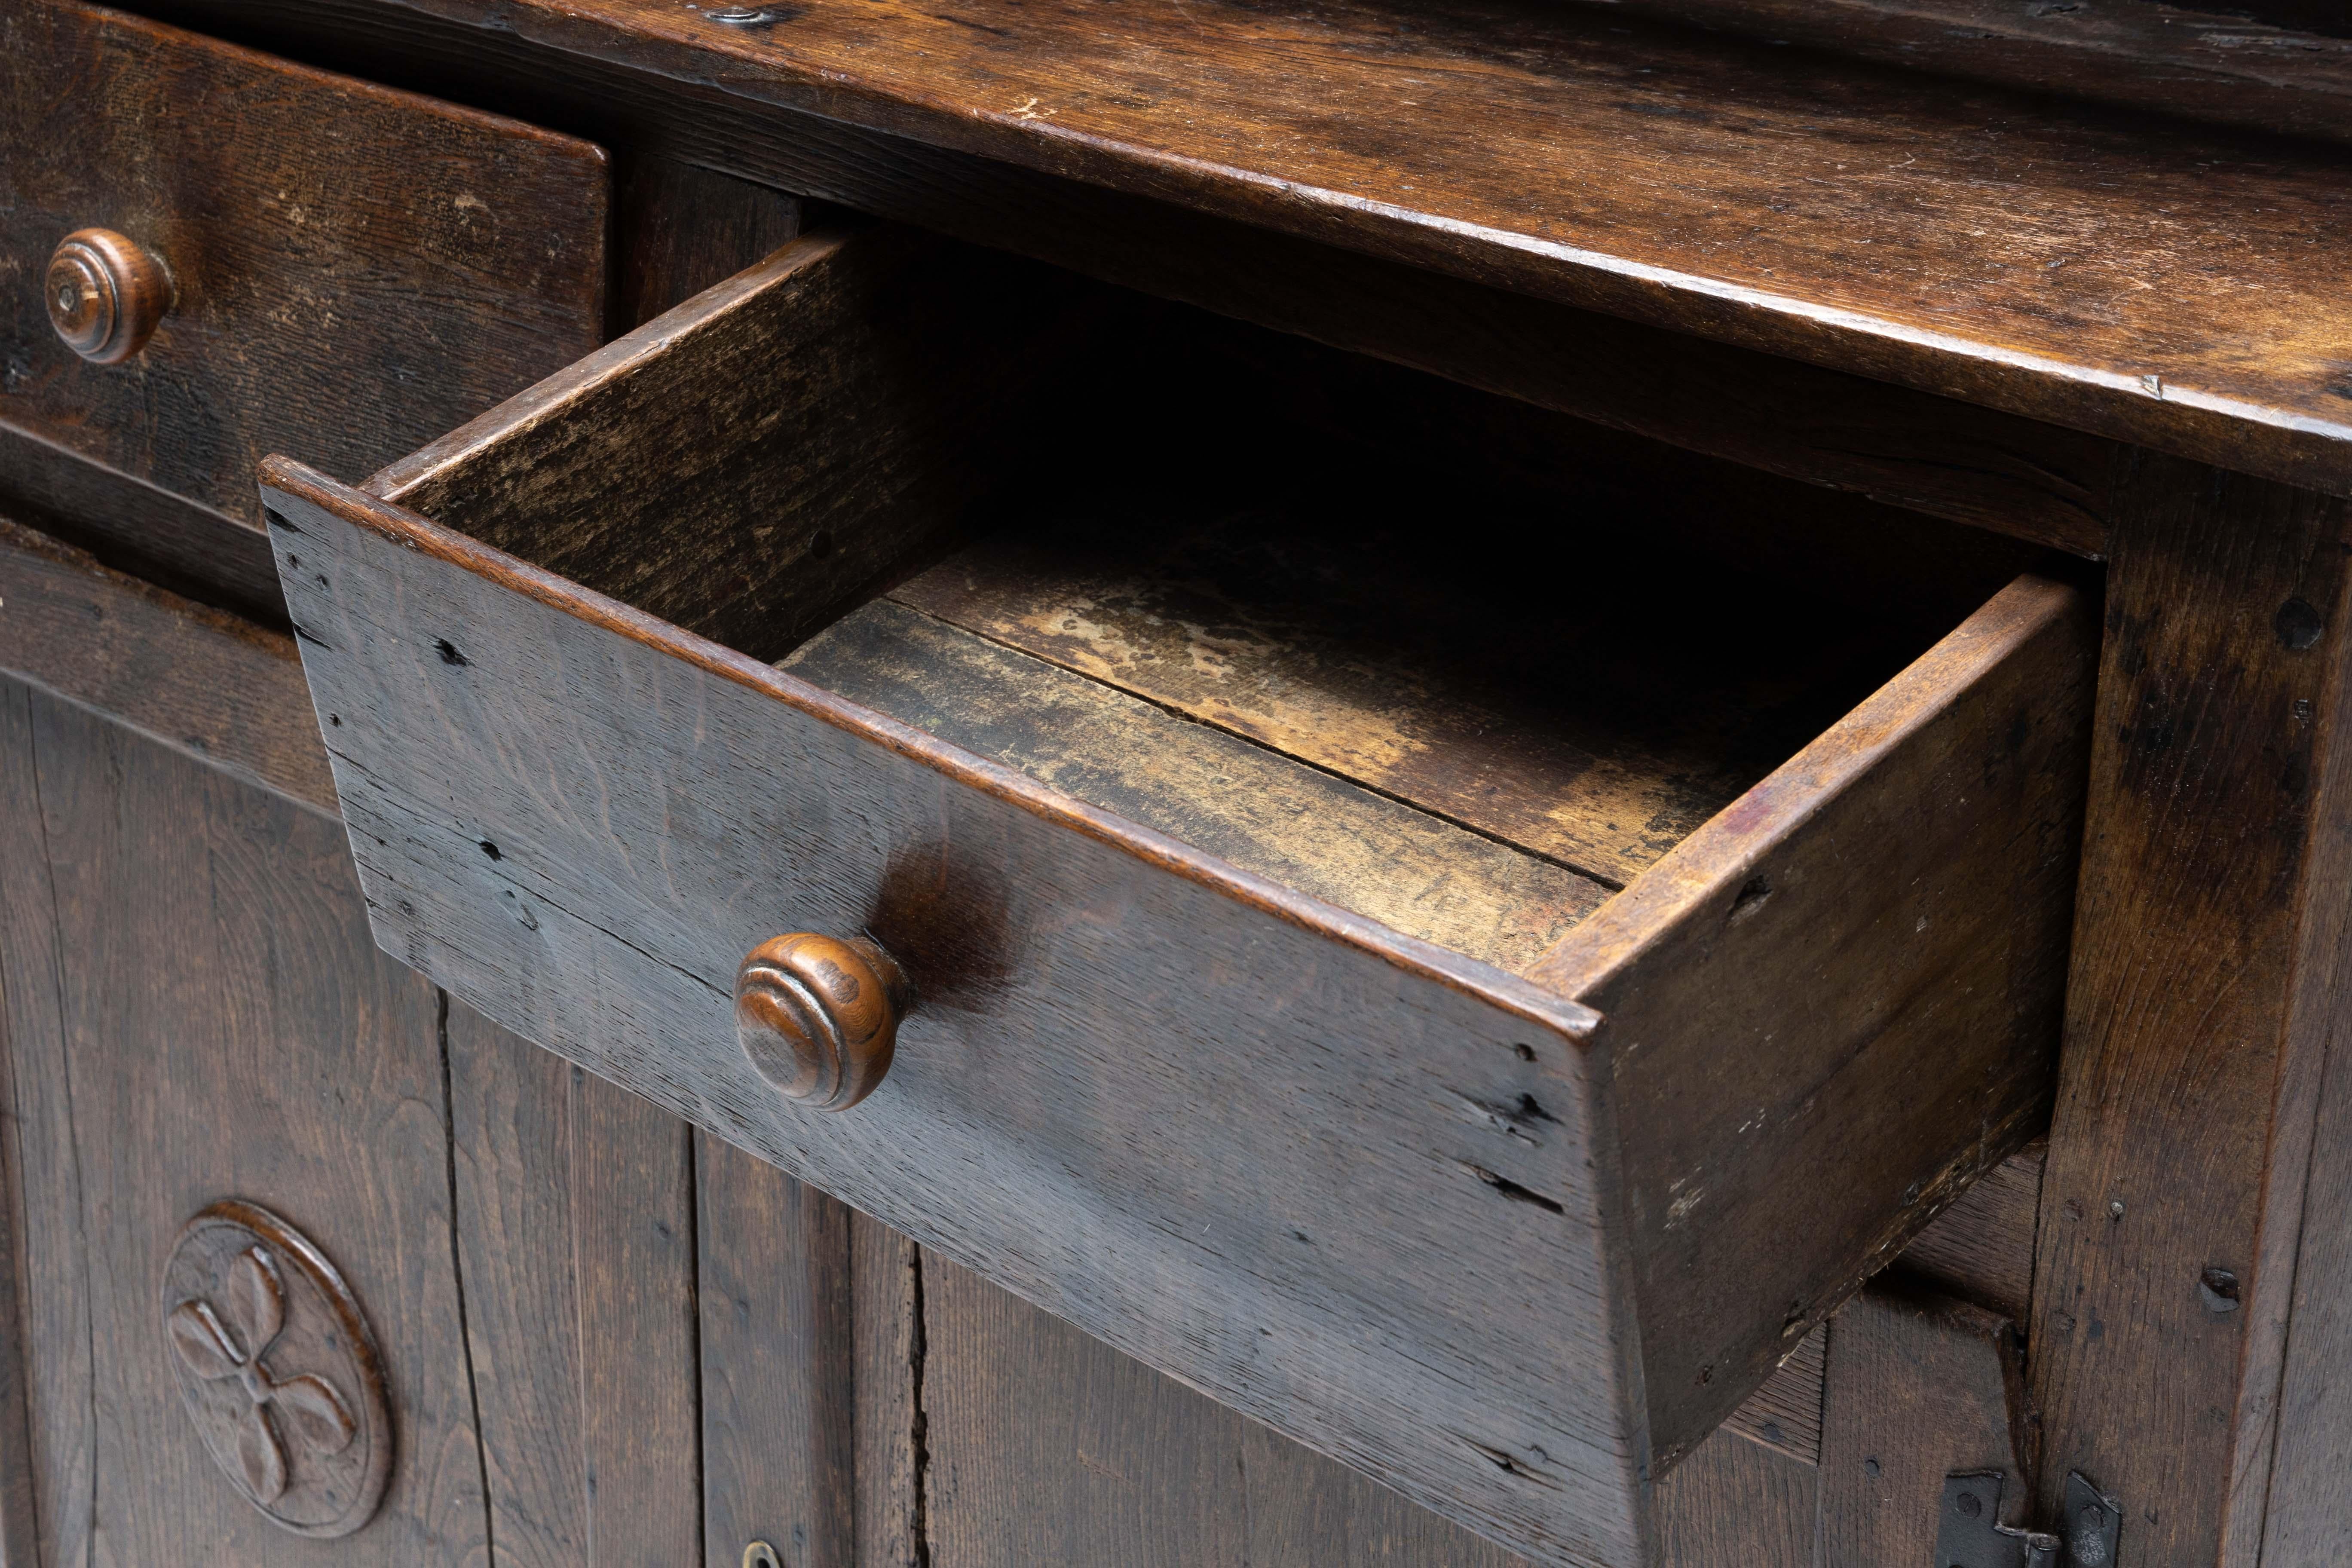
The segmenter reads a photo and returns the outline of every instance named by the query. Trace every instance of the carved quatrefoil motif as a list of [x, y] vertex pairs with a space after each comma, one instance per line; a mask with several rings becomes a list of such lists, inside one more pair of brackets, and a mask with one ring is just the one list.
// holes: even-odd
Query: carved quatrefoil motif
[[184, 1403], [215, 1459], [246, 1496], [272, 1521], [302, 1535], [339, 1536], [358, 1529], [373, 1515], [388, 1480], [392, 1434], [380, 1365], [371, 1333], [347, 1285], [320, 1252], [280, 1218], [250, 1204], [230, 1201], [213, 1205], [187, 1224], [167, 1267], [163, 1293], [163, 1327]]

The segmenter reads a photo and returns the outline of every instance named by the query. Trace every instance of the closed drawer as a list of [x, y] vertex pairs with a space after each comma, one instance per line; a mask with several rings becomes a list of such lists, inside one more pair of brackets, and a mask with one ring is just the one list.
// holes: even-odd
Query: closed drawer
[[[586, 353], [602, 340], [608, 171], [600, 148], [502, 119], [321, 72], [120, 14], [56, 0], [13, 0], [0, 15], [0, 424], [258, 526], [252, 470], [266, 452], [293, 453], [332, 472], [361, 475]], [[67, 258], [62, 242], [95, 229], [113, 237]], [[53, 316], [88, 335], [70, 345]]]
[[[379, 941], [503, 1024], [612, 1076], [1158, 1367], [1543, 1562], [1630, 1566], [1648, 1553], [1648, 1482], [1717, 1424], [1848, 1291], [2046, 1115], [2070, 912], [2095, 639], [2074, 593], [1966, 550], [1936, 564], [1887, 545], [1902, 517], [1813, 529], [1809, 502], [1690, 490], [1672, 461], [1530, 490], [1480, 477], [1501, 455], [1419, 458], [1357, 416], [1405, 405], [1378, 368], [1100, 294], [1000, 258], [880, 230], [805, 239], [353, 489], [276, 458], [264, 468], [274, 542]], [[746, 952], [784, 931], [873, 942], [909, 992], [879, 1087], [837, 1113], [785, 1097], [739, 1043], [732, 996]]]

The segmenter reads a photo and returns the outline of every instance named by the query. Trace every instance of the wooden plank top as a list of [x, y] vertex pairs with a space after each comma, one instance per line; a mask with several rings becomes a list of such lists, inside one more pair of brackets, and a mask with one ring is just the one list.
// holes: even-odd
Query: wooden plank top
[[1643, 26], [1605, 8], [1476, 0], [1416, 12], [1370, 0], [1276, 0], [1249, 5], [1182, 0], [776, 0], [764, 25], [728, 26], [677, 0], [389, 0], [677, 79], [688, 87], [864, 125], [1538, 295], [1863, 374], [2321, 489], [2352, 492], [2352, 310], [2336, 275], [2352, 225], [2352, 185], [2338, 149], [2147, 120], [1811, 54]]

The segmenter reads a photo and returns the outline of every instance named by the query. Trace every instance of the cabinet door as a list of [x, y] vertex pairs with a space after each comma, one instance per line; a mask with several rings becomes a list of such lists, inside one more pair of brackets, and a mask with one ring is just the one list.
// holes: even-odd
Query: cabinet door
[[[9, 1173], [18, 1194], [19, 1296], [28, 1388], [29, 1475], [43, 1561], [57, 1563], [314, 1563], [322, 1549], [264, 1516], [199, 1438], [166, 1325], [166, 1266], [189, 1219], [224, 1199], [240, 1199], [281, 1215], [337, 1266], [373, 1330], [395, 1436], [387, 1491], [372, 1521], [325, 1553], [341, 1564], [462, 1563], [481, 1542], [486, 1510], [452, 1242], [450, 1172], [436, 992], [372, 944], [339, 824], [33, 688], [0, 680], [0, 952], [13, 1120]], [[278, 1341], [225, 1292], [211, 1303], [236, 1354], [258, 1358], [263, 1379], [221, 1380], [233, 1400], [306, 1373], [322, 1375], [354, 1415], [365, 1397], [324, 1342], [296, 1346], [306, 1298], [281, 1257], [287, 1330]], [[275, 1429], [290, 1498], [307, 1473], [303, 1436], [279, 1407]]]

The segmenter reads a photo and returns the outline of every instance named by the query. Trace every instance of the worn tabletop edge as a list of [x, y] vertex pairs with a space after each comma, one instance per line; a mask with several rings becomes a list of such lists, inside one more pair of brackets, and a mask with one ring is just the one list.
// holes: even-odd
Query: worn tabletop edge
[[[705, 40], [679, 30], [635, 31], [610, 18], [539, 0], [389, 0], [385, 2], [675, 81], [685, 87], [980, 155], [1370, 255], [1386, 250], [1409, 264], [1520, 293], [1831, 368], [1853, 370], [1859, 339], [1893, 351], [1861, 374], [1878, 380], [2336, 494], [2352, 495], [2352, 423], [2197, 389], [2157, 369], [2134, 373], [2005, 346], [1999, 316], [1975, 334], [1950, 331], [1361, 196], [1271, 172], [1060, 126], [1045, 119], [926, 94], [902, 92], [799, 62], [746, 35]], [[2237, 446], [2250, 429], [2268, 432], [2274, 445]], [[1513, 260], [1549, 264], [1531, 272]]]
[[[271, 501], [304, 506], [402, 548], [425, 554], [777, 701], [1063, 827], [1073, 830], [1231, 899], [1549, 1029], [1582, 1050], [1601, 1019], [1595, 1010], [1550, 989], [1253, 876], [1160, 834], [1061, 795], [1024, 774], [979, 757], [746, 656], [689, 633], [277, 454], [261, 464], [260, 483]], [[299, 535], [302, 530], [274, 503], [267, 510], [271, 525]]]

